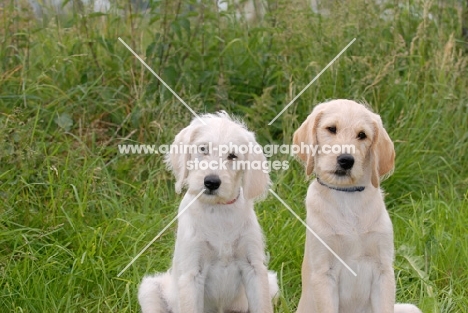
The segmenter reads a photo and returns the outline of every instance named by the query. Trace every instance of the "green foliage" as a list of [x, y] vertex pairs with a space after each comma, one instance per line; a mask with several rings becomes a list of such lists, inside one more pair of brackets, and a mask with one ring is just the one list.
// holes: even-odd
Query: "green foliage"
[[[329, 16], [315, 15], [304, 1], [272, 1], [264, 20], [251, 23], [235, 19], [232, 11], [217, 13], [212, 6], [195, 1], [154, 1], [147, 14], [135, 13], [124, 3], [117, 12], [106, 14], [77, 14], [38, 21], [9, 2], [0, 8], [0, 143], [0, 306], [6, 312], [139, 312], [135, 291], [144, 274], [169, 268], [174, 241], [175, 224], [119, 278], [117, 274], [174, 216], [181, 197], [174, 192], [173, 180], [160, 155], [121, 155], [117, 145], [125, 143], [168, 144], [193, 116], [121, 43], [119, 36], [198, 113], [224, 110], [240, 115], [263, 143], [290, 143], [293, 133], [317, 103], [334, 98], [348, 98], [367, 102], [381, 116], [397, 150], [396, 172], [383, 185], [395, 230], [397, 299], [418, 304], [426, 312], [465, 312], [468, 305], [467, 284], [468, 164], [468, 60], [461, 32], [461, 15], [455, 1], [445, 1], [442, 10], [437, 1], [392, 1], [384, 6], [386, 13], [368, 1], [352, 0], [336, 6]], [[294, 312], [300, 295], [300, 271], [306, 229], [271, 195], [255, 209], [266, 235], [271, 268], [278, 272], [282, 292], [276, 312]], [[306, 215], [303, 203], [308, 183], [298, 162], [284, 155], [272, 157], [290, 161], [290, 169], [272, 173], [273, 188], [302, 218]], [[269, 127], [268, 123], [355, 37], [357, 41]]]

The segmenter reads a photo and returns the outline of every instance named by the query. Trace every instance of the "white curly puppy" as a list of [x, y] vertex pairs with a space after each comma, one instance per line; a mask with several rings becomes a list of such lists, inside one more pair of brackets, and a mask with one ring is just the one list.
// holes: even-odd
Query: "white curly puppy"
[[[145, 277], [140, 285], [138, 297], [143, 313], [229, 313], [234, 312], [273, 313], [272, 300], [278, 291], [275, 272], [268, 272], [265, 262], [264, 243], [262, 233], [254, 211], [254, 200], [265, 194], [270, 182], [268, 173], [258, 166], [266, 161], [262, 151], [257, 149], [246, 150], [235, 147], [260, 147], [256, 141], [253, 133], [248, 131], [243, 124], [230, 118], [226, 112], [200, 116], [206, 125], [196, 118], [176, 136], [167, 161], [176, 178], [176, 191], [180, 192], [186, 185], [187, 191], [179, 207], [179, 213], [194, 201], [178, 219], [178, 228], [172, 267], [168, 272]], [[244, 169], [236, 164], [240, 161], [244, 161]], [[190, 148], [179, 154], [181, 147]], [[250, 169], [246, 164], [256, 164]]]
[[[309, 187], [306, 199], [307, 223], [325, 242], [358, 276], [355, 276], [309, 232], [307, 233], [302, 272], [302, 293], [297, 313], [420, 313], [419, 308], [409, 304], [395, 304], [395, 283], [393, 265], [394, 256], [393, 227], [385, 206], [381, 189], [379, 188], [380, 178], [391, 173], [394, 167], [395, 152], [393, 144], [382, 124], [381, 118], [362, 105], [350, 100], [334, 100], [318, 105], [294, 134], [294, 145], [312, 145], [322, 152], [315, 155], [302, 150], [297, 156], [305, 163], [307, 176], [315, 172], [316, 178]], [[348, 146], [351, 151], [343, 151]]]

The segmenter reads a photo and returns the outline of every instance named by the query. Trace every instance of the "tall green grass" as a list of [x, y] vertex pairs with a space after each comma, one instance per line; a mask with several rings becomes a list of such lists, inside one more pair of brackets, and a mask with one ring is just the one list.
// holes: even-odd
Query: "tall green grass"
[[[262, 143], [291, 143], [292, 134], [316, 104], [331, 98], [348, 98], [367, 102], [378, 112], [395, 144], [397, 156], [395, 174], [383, 184], [395, 230], [397, 301], [417, 303], [424, 312], [467, 312], [468, 225], [468, 157], [468, 60], [461, 35], [461, 13], [450, 0], [443, 8], [421, 1], [394, 1], [386, 6], [394, 12], [383, 19], [377, 6], [356, 0], [336, 8], [329, 17], [313, 14], [304, 2], [273, 0], [264, 20], [251, 25], [233, 18], [231, 12], [219, 13], [193, 2], [165, 1], [154, 3], [154, 11], [143, 17], [122, 7], [125, 14], [78, 14], [38, 21], [8, 2], [0, 9], [0, 141], [0, 306], [4, 312], [139, 312], [135, 291], [144, 274], [169, 268], [174, 242], [175, 224], [121, 276], [116, 275], [174, 216], [181, 197], [174, 192], [174, 180], [164, 167], [161, 156], [119, 155], [117, 145], [121, 143], [167, 144], [193, 117], [117, 39], [121, 37], [198, 113], [223, 109], [243, 117]], [[256, 207], [265, 234], [270, 258], [270, 268], [278, 272], [282, 294], [276, 312], [294, 312], [301, 293], [300, 269], [303, 253], [305, 230], [277, 200], [270, 196]], [[273, 188], [300, 216], [305, 217], [303, 201], [308, 184], [300, 164], [285, 155], [275, 157], [290, 161], [290, 169], [272, 173]], [[271, 126], [267, 125], [352, 38], [358, 38], [346, 53], [326, 72]]]

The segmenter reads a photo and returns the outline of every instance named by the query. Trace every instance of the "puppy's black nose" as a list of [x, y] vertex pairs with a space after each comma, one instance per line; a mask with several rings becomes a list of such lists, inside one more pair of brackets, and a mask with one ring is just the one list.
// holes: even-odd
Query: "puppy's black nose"
[[204, 178], [204, 184], [207, 189], [211, 191], [216, 190], [218, 189], [221, 184], [221, 181], [218, 175], [209, 175]]
[[347, 170], [352, 168], [354, 164], [354, 158], [352, 155], [348, 154], [343, 154], [337, 157], [337, 162], [342, 169]]

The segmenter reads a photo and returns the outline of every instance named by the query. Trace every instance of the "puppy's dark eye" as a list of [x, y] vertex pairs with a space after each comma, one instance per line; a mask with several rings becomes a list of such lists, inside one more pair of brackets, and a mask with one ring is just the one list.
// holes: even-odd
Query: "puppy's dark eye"
[[363, 140], [363, 139], [367, 138], [367, 135], [363, 132], [362, 131], [358, 133], [357, 137], [359, 140]]
[[227, 160], [233, 160], [237, 159], [237, 155], [236, 155], [232, 153], [230, 153], [227, 158], [229, 159]]
[[199, 146], [199, 153], [206, 154], [208, 153], [208, 148], [205, 146]]
[[335, 126], [329, 126], [331, 127], [327, 127], [327, 129], [330, 133], [335, 134], [336, 134], [336, 133], [337, 130]]

